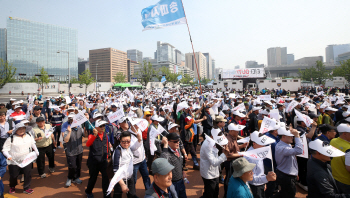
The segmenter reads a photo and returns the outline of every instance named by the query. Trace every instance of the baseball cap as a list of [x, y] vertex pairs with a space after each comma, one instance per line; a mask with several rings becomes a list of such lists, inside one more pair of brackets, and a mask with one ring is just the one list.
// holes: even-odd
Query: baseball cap
[[38, 106], [35, 106], [34, 108], [35, 112], [36, 110], [40, 110], [42, 109]]
[[68, 118], [74, 118], [75, 117], [75, 113], [70, 113], [68, 116]]
[[99, 126], [107, 124], [109, 123], [103, 120], [97, 120], [95, 123], [95, 127], [101, 127]]
[[188, 122], [192, 120], [193, 119], [189, 116], [188, 115], [185, 119], [185, 122]]
[[275, 142], [275, 140], [263, 134], [258, 132], [259, 131], [254, 131], [254, 132], [250, 134], [250, 137], [252, 141], [260, 145], [264, 145], [263, 146], [271, 144]]
[[144, 116], [151, 115], [152, 115], [149, 111], [145, 111], [144, 114]]
[[267, 115], [269, 115], [269, 112], [265, 109], [261, 111], [260, 110], [260, 114]]
[[168, 135], [166, 136], [168, 140], [179, 140], [180, 138], [178, 134], [174, 133], [168, 133], [170, 134], [166, 134]]
[[309, 143], [309, 148], [318, 152], [323, 155], [330, 157], [337, 157], [344, 156], [345, 154], [345, 153], [338, 149], [332, 146], [327, 143], [326, 143], [319, 139], [314, 140]]
[[337, 130], [337, 128], [328, 124], [323, 124], [319, 126], [320, 131], [322, 132], [326, 132], [332, 130]]
[[278, 130], [278, 135], [293, 136], [294, 136], [291, 132], [284, 127], [280, 127]]
[[231, 123], [228, 125], [228, 130], [240, 131], [244, 129], [246, 126], [242, 125], [238, 125]]
[[313, 113], [309, 113], [308, 115], [311, 119], [316, 118], [318, 118], [320, 116]]
[[343, 117], [348, 117], [350, 115], [350, 111], [345, 111], [342, 113]]
[[16, 105], [14, 109], [21, 108], [23, 106], [17, 105]]
[[169, 130], [175, 127], [180, 126], [178, 124], [170, 122], [168, 125], [168, 130]]
[[152, 120], [160, 122], [164, 121], [164, 118], [158, 116], [158, 115], [154, 115], [151, 117], [151, 121]]
[[93, 118], [94, 119], [96, 119], [98, 117], [102, 117], [104, 116], [100, 113], [94, 113]]
[[244, 117], [246, 116], [242, 113], [236, 110], [237, 111], [233, 111], [232, 114], [235, 115], [236, 115], [240, 117]]
[[36, 122], [41, 122], [45, 120], [43, 117], [38, 117], [36, 120]]
[[226, 137], [222, 132], [220, 136], [220, 133], [216, 134], [218, 135], [213, 135], [214, 140], [220, 145], [222, 146], [228, 144], [228, 141]]
[[339, 110], [331, 107], [328, 107], [324, 110], [327, 111], [327, 110], [330, 111], [337, 111]]
[[70, 110], [75, 110], [73, 106], [69, 106], [67, 110], [69, 111]]
[[167, 159], [163, 158], [158, 158], [152, 162], [152, 167], [151, 165], [152, 171], [153, 175], [154, 174], [156, 173], [162, 175], [166, 175], [175, 168], [174, 167], [174, 166], [169, 163]]
[[350, 125], [348, 124], [339, 124], [337, 127], [337, 131], [340, 132], [350, 132]]
[[119, 119], [117, 123], [119, 124], [124, 122], [127, 121], [128, 117], [121, 117], [123, 118]]
[[11, 98], [10, 101], [15, 101], [16, 99]]
[[262, 108], [260, 107], [253, 107], [252, 111], [260, 110]]

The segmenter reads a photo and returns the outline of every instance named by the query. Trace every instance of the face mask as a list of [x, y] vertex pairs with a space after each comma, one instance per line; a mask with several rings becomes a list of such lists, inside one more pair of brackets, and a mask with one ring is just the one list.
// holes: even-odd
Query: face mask
[[69, 122], [67, 123], [72, 124], [73, 120], [71, 119], [67, 121]]

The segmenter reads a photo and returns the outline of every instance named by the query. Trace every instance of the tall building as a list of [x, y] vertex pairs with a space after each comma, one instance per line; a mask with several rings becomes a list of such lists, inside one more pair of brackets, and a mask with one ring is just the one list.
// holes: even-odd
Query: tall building
[[219, 79], [219, 75], [222, 74], [223, 69], [221, 68], [215, 68], [215, 76], [214, 80], [218, 81]]
[[131, 60], [132, 61], [142, 63], [143, 59], [143, 55], [142, 51], [141, 51], [134, 49], [130, 49], [132, 50], [127, 50], [127, 58]]
[[312, 57], [304, 57], [300, 59], [295, 60], [293, 63], [293, 65], [306, 65], [312, 67], [312, 66], [316, 66], [316, 62], [319, 61], [323, 62], [323, 57], [321, 56], [314, 56]]
[[89, 69], [89, 61], [82, 59], [79, 58], [78, 63], [78, 75], [81, 75], [85, 70]]
[[127, 67], [127, 53], [113, 48], [101, 48], [103, 49], [99, 49], [89, 50], [89, 64], [92, 77], [97, 78], [98, 82], [114, 82], [114, 77], [118, 72], [122, 72], [126, 77], [125, 81], [127, 81], [130, 74]]
[[339, 54], [338, 57], [336, 65], [340, 65], [341, 63], [350, 59], [350, 52], [346, 52], [346, 53]]
[[287, 65], [287, 48], [285, 47], [273, 47], [275, 48], [271, 48], [267, 49], [267, 58], [268, 66], [283, 65]]
[[294, 55], [295, 54], [287, 54], [287, 65], [289, 65], [293, 64], [294, 60], [295, 60]]
[[157, 58], [156, 58], [158, 63], [165, 63], [167, 62], [175, 64], [176, 63], [175, 56], [175, 47], [168, 43], [164, 43], [160, 41], [158, 41], [157, 44]]
[[212, 62], [212, 58], [210, 54], [208, 53], [204, 53], [202, 54], [206, 57], [207, 67], [207, 77], [205, 78], [209, 79], [212, 79], [213, 77]]
[[6, 59], [7, 51], [7, 30], [4, 28], [0, 28], [0, 58], [4, 61], [6, 62], [7, 58]]
[[17, 68], [16, 76], [20, 73], [25, 73], [27, 79], [39, 73], [40, 68], [44, 68], [48, 73], [50, 75], [54, 75], [53, 80], [66, 81], [68, 76], [68, 68], [69, 68], [71, 77], [78, 77], [78, 35], [76, 29], [49, 24], [48, 24], [12, 17], [7, 18], [7, 59], [9, 63], [13, 64], [13, 66]]
[[350, 44], [342, 44], [338, 45], [328, 45], [325, 50], [326, 54], [326, 62], [329, 63], [339, 63], [338, 59], [338, 55], [348, 52], [350, 52]]
[[207, 68], [206, 57], [200, 52], [195, 52], [196, 59], [198, 68], [198, 73], [197, 74], [197, 70], [195, 60], [193, 54], [194, 53], [186, 53], [185, 56], [186, 62], [186, 66], [193, 71], [194, 71], [195, 78], [198, 78], [198, 74], [199, 72], [199, 76], [202, 78], [207, 78]]
[[176, 49], [175, 50], [175, 64], [180, 65], [181, 65], [182, 59], [183, 54], [182, 53], [180, 50]]
[[245, 68], [264, 68], [264, 64], [258, 64], [258, 62], [254, 61], [246, 61], [245, 66]]

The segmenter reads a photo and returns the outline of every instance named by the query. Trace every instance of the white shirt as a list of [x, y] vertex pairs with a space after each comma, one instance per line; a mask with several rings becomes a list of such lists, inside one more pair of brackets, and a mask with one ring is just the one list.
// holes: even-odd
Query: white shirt
[[209, 141], [205, 140], [202, 145], [200, 151], [200, 173], [203, 178], [207, 179], [211, 179], [218, 178], [220, 174], [219, 171], [219, 167], [221, 163], [227, 160], [226, 156], [223, 152], [219, 157], [218, 154], [218, 150], [209, 147]]
[[[133, 163], [134, 165], [139, 163], [143, 161], [144, 161], [145, 157], [145, 150], [143, 145], [143, 141], [141, 141], [139, 146], [136, 150], [132, 151], [134, 157], [133, 158]], [[132, 148], [138, 141], [137, 137], [136, 137], [133, 135], [131, 135], [131, 142], [130, 144]], [[139, 129], [137, 133], [140, 133], [142, 136], [142, 133], [140, 129]], [[135, 133], [130, 130], [130, 129], [128, 130], [132, 132], [130, 133]]]

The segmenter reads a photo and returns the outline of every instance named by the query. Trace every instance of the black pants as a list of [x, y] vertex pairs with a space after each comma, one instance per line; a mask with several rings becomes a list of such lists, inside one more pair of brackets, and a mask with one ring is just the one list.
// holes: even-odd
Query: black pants
[[60, 141], [59, 140], [61, 133], [61, 127], [62, 125], [58, 126], [55, 127], [54, 136], [57, 143], [57, 147], [60, 146]]
[[193, 158], [197, 159], [196, 153], [195, 151], [193, 142], [191, 143], [187, 142], [183, 144], [186, 145], [185, 150], [188, 155], [190, 153], [192, 157]]
[[307, 186], [307, 165], [308, 159], [301, 157], [296, 157], [297, 159], [298, 165], [298, 169], [299, 181], [302, 185]]
[[23, 186], [24, 190], [26, 190], [30, 188], [30, 185], [32, 177], [31, 178], [32, 163], [31, 163], [26, 166], [27, 167], [21, 168], [16, 165], [10, 165], [8, 166], [9, 170], [10, 177], [9, 182], [10, 180], [10, 187], [15, 187], [17, 184], [17, 178], [20, 173], [21, 169], [23, 171], [24, 177], [24, 182]]
[[232, 161], [225, 161], [224, 164], [226, 174], [224, 182], [224, 186], [225, 196], [226, 197], [228, 189], [228, 185], [230, 178], [232, 175], [233, 174]]
[[81, 170], [81, 166], [83, 153], [80, 154], [72, 156], [67, 156], [68, 172], [68, 179], [74, 180], [80, 177]]
[[254, 198], [265, 198], [265, 194], [264, 187], [265, 189], [265, 184], [259, 186], [249, 185]]
[[[127, 194], [127, 198], [139, 198], [136, 195], [135, 185], [133, 177], [131, 177], [131, 178], [127, 180], [127, 183], [124, 179], [124, 183], [128, 185], [129, 190]], [[122, 198], [122, 190], [120, 185], [119, 182], [114, 186], [114, 193], [113, 198]]]
[[88, 165], [90, 178], [89, 179], [87, 187], [85, 191], [86, 193], [91, 194], [96, 182], [99, 172], [101, 172], [102, 178], [102, 188], [104, 196], [105, 197], [107, 197], [106, 194], [108, 187], [109, 183], [109, 179], [107, 173], [107, 161], [102, 161], [104, 162], [96, 163], [92, 163]]
[[[272, 197], [274, 192], [277, 188], [276, 189], [277, 185], [277, 182], [275, 181], [269, 181], [266, 185], [265, 197], [269, 198]], [[264, 166], [265, 170], [266, 171], [264, 171], [267, 176], [268, 172], [272, 171], [272, 167], [270, 166]]]
[[0, 152], [2, 152], [3, 146], [5, 142], [7, 139], [8, 138], [0, 138]]
[[206, 179], [202, 177], [204, 183], [204, 187], [203, 198], [218, 198], [219, 192], [219, 178], [210, 179]]
[[150, 152], [147, 152], [147, 165], [149, 172], [153, 174], [151, 170], [152, 170], [151, 165], [152, 167], [152, 162], [154, 161], [155, 157], [155, 155], [151, 155]]
[[296, 194], [296, 185], [295, 187], [297, 177], [295, 176], [288, 175], [278, 170], [276, 170], [277, 178], [277, 185], [280, 185], [281, 189], [280, 191], [273, 196], [273, 198], [294, 198]]
[[39, 175], [42, 175], [44, 173], [45, 169], [45, 153], [48, 158], [49, 162], [49, 168], [53, 168], [55, 167], [54, 158], [53, 146], [52, 144], [50, 145], [42, 148], [38, 148], [39, 154], [39, 155], [36, 161], [37, 163], [37, 167]]

